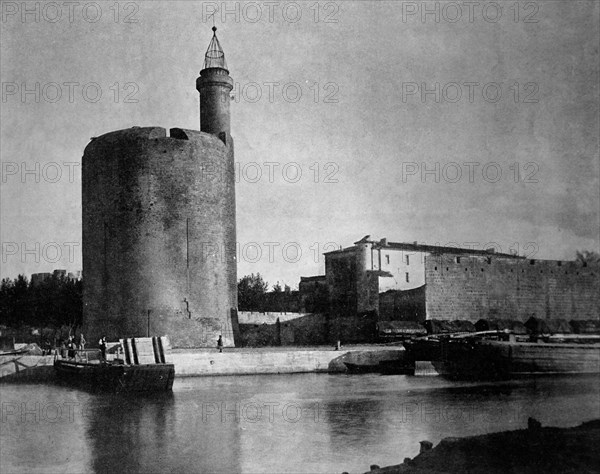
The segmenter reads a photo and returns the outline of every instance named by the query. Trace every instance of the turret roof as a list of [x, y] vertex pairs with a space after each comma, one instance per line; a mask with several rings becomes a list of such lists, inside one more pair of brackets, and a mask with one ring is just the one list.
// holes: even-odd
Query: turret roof
[[206, 52], [205, 56], [204, 69], [211, 68], [222, 68], [227, 70], [227, 66], [224, 53], [216, 34], [217, 27], [213, 26], [212, 28], [213, 32], [213, 36]]

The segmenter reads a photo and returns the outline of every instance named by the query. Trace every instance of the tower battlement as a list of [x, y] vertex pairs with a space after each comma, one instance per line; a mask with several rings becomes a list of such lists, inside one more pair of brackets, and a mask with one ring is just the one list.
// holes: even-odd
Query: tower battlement
[[152, 127], [135, 127], [108, 132], [97, 137], [92, 138], [88, 146], [101, 144], [105, 146], [108, 144], [119, 142], [140, 140], [144, 139], [149, 140], [167, 139], [188, 140], [194, 140], [203, 139], [213, 143], [216, 146], [220, 146], [225, 147], [229, 145], [226, 142], [213, 134], [201, 131], [189, 129], [175, 128], [169, 129], [169, 134], [167, 134], [167, 129], [158, 126]]

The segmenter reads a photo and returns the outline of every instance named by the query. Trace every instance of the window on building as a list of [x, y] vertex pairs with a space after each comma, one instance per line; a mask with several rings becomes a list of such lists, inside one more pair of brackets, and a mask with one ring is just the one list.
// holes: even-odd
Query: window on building
[[390, 259], [389, 255], [385, 255], [386, 260], [386, 264], [390, 264]]
[[408, 282], [410, 281], [409, 277], [409, 273], [407, 273], [409, 272], [405, 273], [405, 277], [407, 283]]
[[405, 257], [405, 261], [406, 265], [409, 265], [410, 264], [409, 255], [406, 255]]
[[460, 257], [456, 257], [456, 263], [460, 263], [461, 260]]

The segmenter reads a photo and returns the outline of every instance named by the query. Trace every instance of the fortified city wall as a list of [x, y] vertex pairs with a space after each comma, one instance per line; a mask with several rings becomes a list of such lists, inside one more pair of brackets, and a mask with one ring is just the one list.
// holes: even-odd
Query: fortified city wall
[[515, 319], [524, 322], [531, 316], [541, 319], [597, 319], [600, 314], [600, 268], [597, 264], [585, 266], [581, 263], [549, 260], [514, 259], [492, 256], [445, 255], [429, 255], [425, 260], [426, 285], [425, 290], [427, 319], [460, 319], [475, 322], [481, 318]]

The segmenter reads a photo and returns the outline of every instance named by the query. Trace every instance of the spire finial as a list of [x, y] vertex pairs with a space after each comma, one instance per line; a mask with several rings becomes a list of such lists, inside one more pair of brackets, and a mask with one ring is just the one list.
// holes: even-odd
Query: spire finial
[[[227, 67], [224, 53], [218, 39], [216, 35], [217, 28], [218, 27], [214, 26], [212, 27], [213, 35], [208, 48], [205, 55], [204, 69], [211, 68], [221, 68], [227, 70]], [[214, 16], [213, 19], [214, 22]]]

